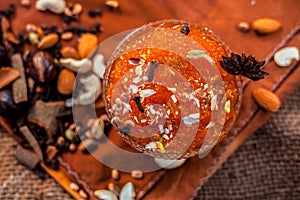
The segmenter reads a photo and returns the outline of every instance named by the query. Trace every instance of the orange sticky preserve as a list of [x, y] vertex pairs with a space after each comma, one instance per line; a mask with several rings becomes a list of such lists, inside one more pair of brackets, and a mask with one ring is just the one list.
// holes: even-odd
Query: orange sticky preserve
[[139, 151], [158, 157], [173, 159], [190, 157], [197, 154], [201, 157], [205, 156], [213, 147], [216, 143], [223, 139], [230, 129], [236, 117], [239, 105], [240, 95], [239, 80], [224, 71], [219, 62], [223, 56], [229, 56], [229, 51], [226, 45], [212, 31], [198, 25], [184, 21], [169, 20], [148, 24], [136, 30], [124, 39], [114, 53], [108, 64], [105, 76], [104, 85], [105, 104], [109, 116], [123, 138], [127, 142]]

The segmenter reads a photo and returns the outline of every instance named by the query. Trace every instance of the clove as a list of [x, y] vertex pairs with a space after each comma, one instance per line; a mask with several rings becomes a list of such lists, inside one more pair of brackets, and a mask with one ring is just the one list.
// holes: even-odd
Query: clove
[[143, 113], [144, 112], [144, 108], [143, 108], [141, 103], [141, 99], [140, 94], [139, 96], [138, 94], [134, 96], [133, 99], [137, 105], [141, 113], [142, 112]]

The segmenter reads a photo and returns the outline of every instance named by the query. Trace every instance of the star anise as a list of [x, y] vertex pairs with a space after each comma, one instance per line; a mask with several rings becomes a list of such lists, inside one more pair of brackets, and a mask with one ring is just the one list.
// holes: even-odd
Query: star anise
[[242, 55], [240, 55], [233, 53], [232, 52], [230, 57], [228, 57], [222, 56], [223, 60], [224, 61], [220, 61], [220, 63], [223, 69], [228, 73], [234, 75], [241, 75], [246, 77], [254, 81], [256, 81], [265, 78], [263, 77], [269, 74], [261, 69], [261, 68], [265, 63], [265, 61], [256, 61], [254, 57], [252, 55], [246, 56], [243, 52]]

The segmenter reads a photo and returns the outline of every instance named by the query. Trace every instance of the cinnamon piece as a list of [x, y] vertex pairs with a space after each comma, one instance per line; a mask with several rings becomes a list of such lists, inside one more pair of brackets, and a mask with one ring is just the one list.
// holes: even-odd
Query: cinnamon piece
[[14, 102], [17, 104], [22, 102], [26, 102], [28, 99], [27, 93], [27, 89], [25, 73], [23, 62], [23, 60], [21, 54], [17, 53], [12, 56], [12, 67], [17, 70], [18, 70], [20, 74], [20, 78], [15, 81], [12, 88], [13, 92]]

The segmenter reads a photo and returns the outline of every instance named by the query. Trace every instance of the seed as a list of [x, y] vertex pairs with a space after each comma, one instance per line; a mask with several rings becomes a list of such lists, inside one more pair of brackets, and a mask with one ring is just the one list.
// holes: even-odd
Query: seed
[[161, 167], [167, 169], [172, 169], [177, 168], [184, 164], [186, 160], [185, 159], [175, 160], [170, 160], [158, 158], [154, 158], [154, 161]]
[[71, 32], [66, 32], [62, 34], [61, 37], [62, 40], [71, 40], [73, 37], [73, 33]]
[[57, 142], [57, 145], [61, 147], [64, 146], [65, 142], [65, 139], [61, 136], [60, 135], [57, 139], [56, 144]]
[[23, 6], [27, 7], [31, 5], [31, 0], [20, 0], [20, 4]]
[[129, 182], [125, 184], [121, 190], [120, 194], [120, 198], [118, 199], [123, 200], [130, 200], [135, 199], [136, 195], [135, 189], [133, 184], [130, 182]]
[[94, 190], [94, 194], [98, 199], [109, 200], [118, 200], [117, 196], [112, 191], [108, 190], [96, 190], [95, 192]]
[[73, 143], [72, 142], [69, 146], [69, 150], [72, 152], [74, 152], [76, 149], [76, 145]]
[[87, 193], [83, 190], [81, 190], [83, 189], [79, 190], [79, 194], [82, 198], [87, 199], [88, 197]]
[[107, 187], [108, 189], [118, 196], [119, 196], [120, 192], [120, 188], [118, 186], [113, 183], [109, 183]]
[[63, 58], [72, 58], [77, 60], [81, 58], [80, 57], [77, 51], [74, 47], [66, 46], [61, 49], [61, 54]]
[[27, 24], [25, 29], [26, 29], [27, 32], [35, 32], [37, 28], [37, 26], [33, 24]]
[[113, 168], [111, 172], [111, 176], [114, 180], [118, 180], [120, 178], [120, 174], [118, 170], [114, 169]]
[[76, 184], [77, 183], [71, 182], [69, 187], [73, 190], [75, 191], [79, 191], [80, 187]]
[[28, 38], [31, 44], [33, 45], [37, 45], [39, 42], [39, 36], [34, 32], [30, 32], [28, 36]]
[[245, 33], [250, 31], [251, 27], [251, 25], [249, 23], [245, 22], [241, 22], [238, 24], [238, 28], [241, 32], [245, 32]]
[[65, 8], [64, 11], [64, 15], [70, 17], [74, 14], [73, 13], [72, 10], [69, 6]]
[[143, 178], [143, 172], [140, 170], [134, 170], [131, 172], [131, 176], [136, 179], [140, 179]]
[[81, 14], [81, 13], [83, 9], [82, 5], [78, 3], [77, 3], [73, 6], [73, 10], [72, 10], [74, 15], [78, 15]]
[[76, 133], [73, 131], [69, 129], [68, 128], [65, 132], [65, 137], [69, 140], [71, 141], [74, 140], [75, 136], [76, 138]]
[[188, 35], [190, 31], [189, 27], [186, 25], [184, 25], [181, 30], [181, 33], [185, 34], [183, 35]]
[[119, 2], [116, 0], [106, 0], [106, 3], [105, 3], [108, 8], [112, 10], [116, 10], [119, 6]]

